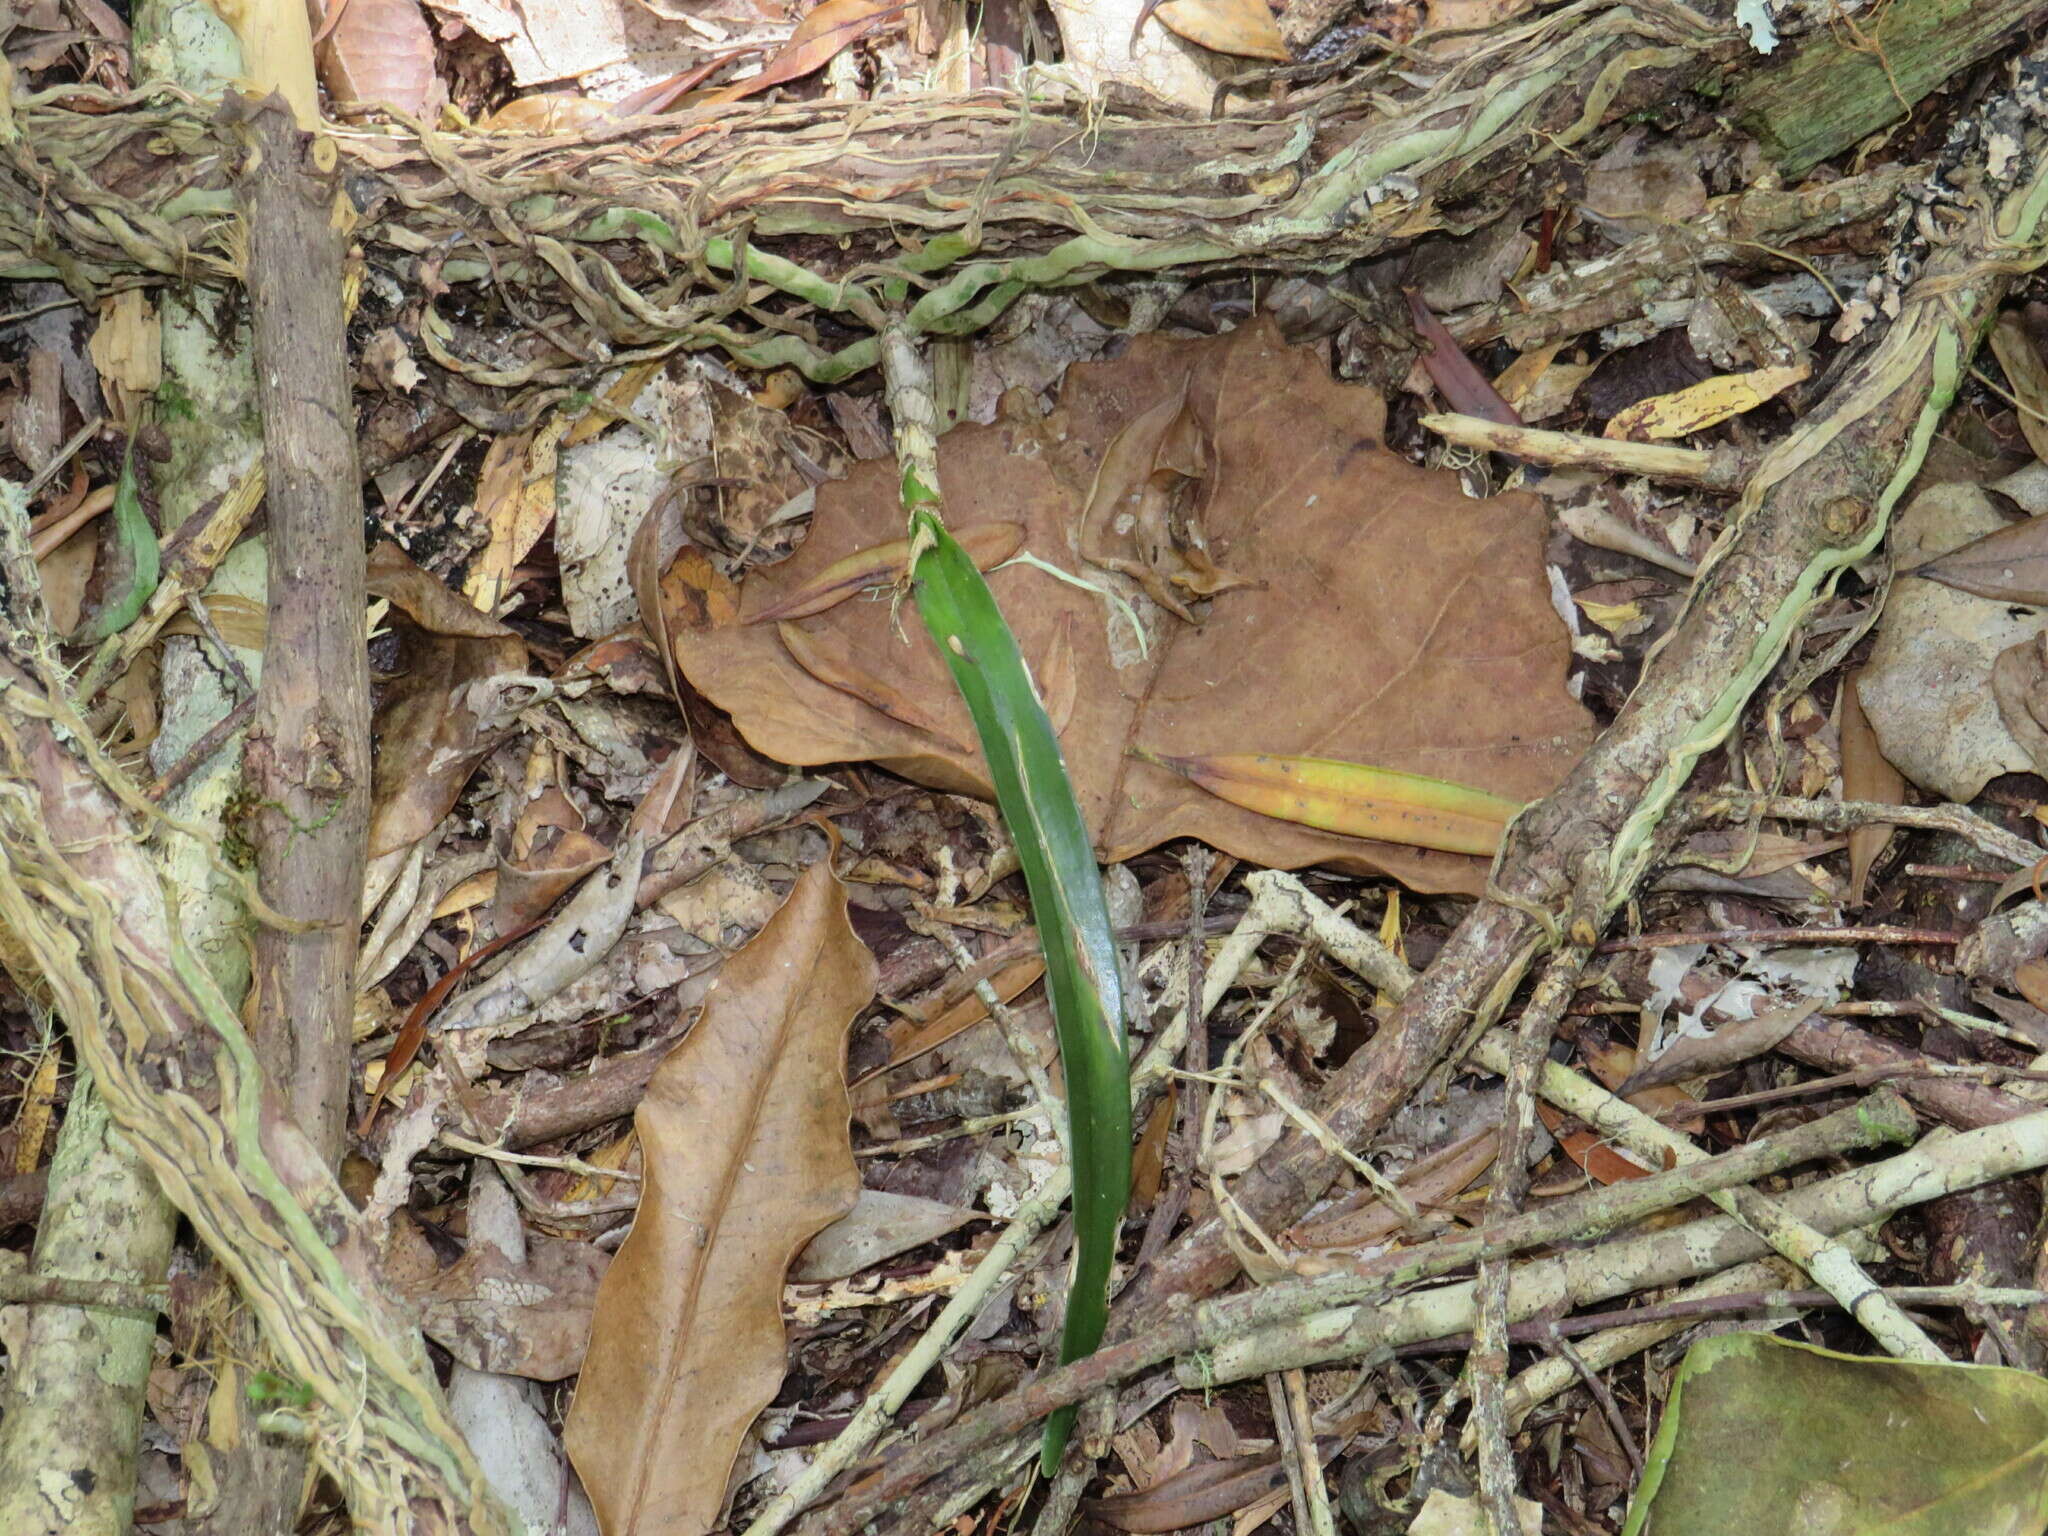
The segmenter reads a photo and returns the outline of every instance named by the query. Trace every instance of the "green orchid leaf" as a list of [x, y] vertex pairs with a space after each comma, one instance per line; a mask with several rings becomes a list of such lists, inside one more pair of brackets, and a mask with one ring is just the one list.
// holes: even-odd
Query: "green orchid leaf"
[[2048, 1524], [2048, 1383], [2028, 1372], [1989, 1366], [1921, 1363], [1841, 1354], [1752, 1332], [1708, 1339], [1690, 1348], [1675, 1381], [1623, 1536], [1727, 1536], [1731, 1533], [1798, 1532], [1821, 1536], [1932, 1536], [1966, 1532], [2038, 1536]]
[[[1052, 726], [1007, 622], [975, 562], [929, 509], [930, 491], [906, 473], [903, 496], [911, 511], [912, 579], [919, 611], [971, 713], [1004, 819], [1017, 850], [1045, 955], [1047, 986], [1063, 1063], [1068, 1101], [1077, 1254], [1060, 1348], [1062, 1365], [1086, 1356], [1100, 1343], [1108, 1317], [1108, 1284], [1131, 1175], [1132, 1120], [1121, 980], [1098, 866]], [[1048, 1474], [1056, 1467], [1074, 1420], [1071, 1406], [1048, 1419], [1040, 1459]]]
[[103, 551], [98, 603], [67, 639], [68, 644], [95, 644], [122, 631], [137, 619], [159, 583], [161, 564], [158, 537], [144, 510], [134, 466], [134, 444], [132, 435], [127, 445], [111, 511], [114, 538], [110, 547]]

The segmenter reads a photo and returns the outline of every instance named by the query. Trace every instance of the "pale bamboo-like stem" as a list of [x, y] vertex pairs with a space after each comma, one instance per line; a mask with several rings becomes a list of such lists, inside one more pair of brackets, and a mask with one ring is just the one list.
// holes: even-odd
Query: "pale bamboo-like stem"
[[1421, 416], [1421, 425], [1455, 446], [1505, 454], [1536, 465], [1642, 476], [1659, 481], [1695, 485], [1711, 491], [1732, 494], [1740, 491], [1752, 466], [1749, 457], [1730, 447], [1698, 450], [1659, 444], [1629, 442], [1497, 422], [1459, 413], [1432, 413]]
[[[1857, 1317], [1887, 1351], [1903, 1359], [1940, 1360], [1947, 1359], [1917, 1325], [1882, 1292], [1847, 1251], [1807, 1225], [1789, 1218], [1776, 1202], [1749, 1190], [1729, 1189], [1708, 1197], [1741, 1220], [1805, 1270]], [[1683, 1165], [1707, 1157], [1693, 1142], [1562, 1065], [1544, 1061], [1535, 1083], [1541, 1095], [1658, 1165], [1667, 1153]], [[1345, 948], [1332, 957], [1371, 956], [1369, 978], [1398, 999], [1413, 985], [1412, 972], [1404, 983], [1393, 968], [1401, 963], [1372, 936], [1325, 908], [1320, 931], [1342, 936]], [[1536, 1070], [1526, 1051], [1502, 1031], [1491, 1031], [1474, 1046], [1473, 1060], [1513, 1081], [1518, 1069]], [[1324, 904], [1294, 881], [1293, 910], [1305, 914]], [[1503, 1310], [1489, 1331], [1482, 1310], [1482, 1336], [1504, 1352], [1505, 1339], [1494, 1334], [1506, 1324]], [[1284, 886], [1293, 877], [1278, 874], [1269, 883]], [[1489, 1441], [1483, 1436], [1479, 1444], [1483, 1455]], [[1500, 1219], [1489, 1207], [1490, 1224]], [[1505, 1306], [1504, 1279], [1499, 1304]]]

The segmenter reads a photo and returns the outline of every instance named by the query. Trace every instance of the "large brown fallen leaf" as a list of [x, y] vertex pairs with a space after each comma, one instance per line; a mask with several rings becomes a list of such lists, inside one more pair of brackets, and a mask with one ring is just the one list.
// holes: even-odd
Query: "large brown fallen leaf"
[[602, 1281], [583, 1371], [566, 1426], [565, 1442], [608, 1536], [659, 1532], [695, 1536], [714, 1525], [743, 1433], [778, 1390], [785, 1365], [780, 1285], [791, 1260], [812, 1236], [852, 1208], [861, 1185], [851, 1153], [844, 1062], [847, 1029], [875, 992], [875, 962], [849, 925], [843, 888], [823, 862], [806, 872], [768, 926], [725, 964], [700, 1020], [655, 1074], [634, 1122], [643, 1145], [643, 1184], [636, 1223]]
[[[1452, 475], [1419, 469], [1383, 447], [1384, 403], [1369, 389], [1341, 383], [1264, 321], [1213, 341], [1144, 336], [1113, 362], [1073, 367], [1052, 415], [958, 428], [940, 443], [949, 520], [963, 537], [984, 523], [1022, 523], [1027, 553], [1087, 582], [1114, 579], [1079, 555], [1087, 508], [1086, 551], [1132, 563], [1147, 560], [1145, 510], [1164, 487], [1182, 498], [1167, 517], [1183, 558], [1197, 547], [1234, 585], [1211, 596], [1166, 572], [1206, 613], [1196, 625], [1157, 611], [1148, 656], [1139, 656], [1127, 618], [1099, 596], [1022, 564], [992, 572], [991, 582], [1044, 694], [1099, 851], [1113, 861], [1189, 835], [1261, 865], [1391, 874], [1420, 890], [1478, 891], [1486, 863], [1282, 823], [1227, 804], [1131, 754], [1286, 753], [1338, 758], [1429, 775], [1527, 800], [1550, 790], [1592, 735], [1587, 714], [1564, 692], [1569, 637], [1552, 608], [1541, 556], [1546, 519], [1533, 497], [1465, 498]], [[773, 624], [751, 624], [847, 557], [904, 536], [894, 465], [875, 461], [820, 489], [811, 536], [795, 556], [732, 587], [686, 548], [661, 583], [662, 616], [677, 668], [767, 757], [794, 765], [870, 760], [938, 788], [989, 796], [972, 728], [938, 656], [918, 626], [892, 627], [890, 604], [869, 594], [793, 622], [807, 640], [800, 661]], [[1183, 393], [1207, 446], [1198, 459], [1132, 450], [1173, 436], [1137, 428]]]

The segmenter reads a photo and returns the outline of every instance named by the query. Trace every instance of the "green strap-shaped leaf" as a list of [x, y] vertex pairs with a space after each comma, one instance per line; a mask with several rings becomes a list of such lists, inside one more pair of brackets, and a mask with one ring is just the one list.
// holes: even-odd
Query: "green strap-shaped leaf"
[[158, 538], [143, 508], [133, 461], [134, 445], [132, 435], [126, 449], [112, 507], [114, 541], [103, 557], [109, 562], [100, 587], [98, 606], [66, 640], [72, 644], [95, 644], [125, 629], [138, 618], [159, 583], [160, 553]]
[[[1052, 727], [1009, 627], [981, 573], [906, 477], [905, 491], [916, 558], [912, 576], [918, 607], [969, 709], [1026, 882], [1046, 961], [1046, 981], [1062, 1057], [1068, 1101], [1077, 1253], [1059, 1359], [1066, 1364], [1093, 1352], [1103, 1336], [1118, 1227], [1130, 1190], [1132, 1126], [1121, 985], [1099, 870]], [[1075, 1415], [1072, 1407], [1055, 1412], [1046, 1425], [1040, 1463], [1050, 1475], [1063, 1451]]]

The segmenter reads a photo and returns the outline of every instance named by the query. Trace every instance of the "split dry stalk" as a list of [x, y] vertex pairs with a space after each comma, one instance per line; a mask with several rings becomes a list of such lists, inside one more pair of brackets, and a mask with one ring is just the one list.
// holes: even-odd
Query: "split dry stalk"
[[1505, 454], [1538, 465], [1644, 476], [1653, 480], [1693, 484], [1714, 492], [1733, 493], [1740, 491], [1752, 466], [1751, 456], [1725, 444], [1705, 451], [1668, 445], [1630, 442], [1500, 423], [1469, 415], [1433, 413], [1422, 416], [1420, 424], [1452, 445]]
[[236, 1283], [292, 1385], [264, 1423], [309, 1441], [317, 1463], [342, 1485], [357, 1521], [368, 1528], [498, 1536], [507, 1522], [446, 1412], [416, 1327], [388, 1300], [371, 1235], [256, 1060], [247, 1034], [182, 936], [158, 870], [135, 830], [163, 819], [96, 749], [52, 670], [37, 678], [11, 662], [0, 662], [0, 926], [9, 930], [33, 982], [45, 985], [123, 1135]]

